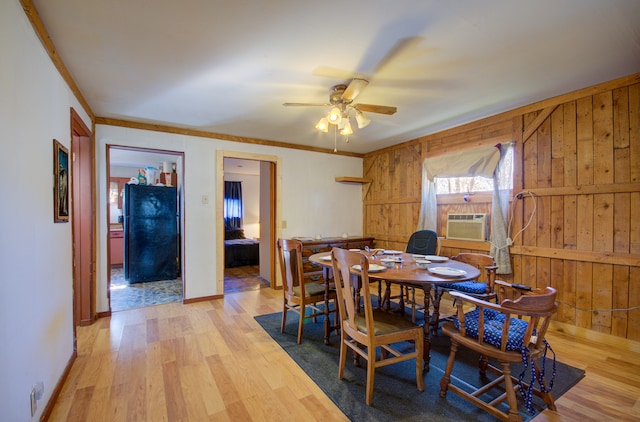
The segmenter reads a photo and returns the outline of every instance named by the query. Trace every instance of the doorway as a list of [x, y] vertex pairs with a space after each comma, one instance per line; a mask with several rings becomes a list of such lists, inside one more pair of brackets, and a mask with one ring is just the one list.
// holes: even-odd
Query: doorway
[[182, 198], [183, 153], [178, 152], [107, 145], [107, 173], [109, 198], [108, 205], [108, 245], [109, 299], [111, 312], [174, 302], [183, 301], [184, 283], [182, 276]]
[[225, 223], [225, 234], [224, 247], [225, 251], [224, 290], [225, 294], [261, 289], [270, 286], [268, 280], [260, 276], [260, 258], [259, 254], [260, 238], [260, 206], [262, 194], [261, 187], [261, 161], [233, 158], [224, 158], [224, 199], [223, 216]]
[[[218, 246], [217, 261], [217, 290], [226, 294], [246, 290], [253, 290], [265, 287], [275, 288], [279, 284], [276, 278], [275, 241], [279, 235], [279, 228], [276, 222], [281, 214], [278, 194], [280, 175], [280, 158], [275, 156], [227, 151], [218, 151], [216, 166], [218, 170], [217, 199], [217, 209], [224, 210], [224, 182], [233, 179], [243, 179], [248, 185], [256, 203], [251, 204], [252, 209], [246, 212], [242, 235], [258, 241], [259, 255], [257, 265], [233, 267], [233, 262], [229, 262], [227, 239], [228, 231], [225, 226], [224, 215], [217, 215]], [[251, 176], [239, 176], [242, 172], [251, 174]], [[238, 170], [240, 164], [242, 170]], [[248, 168], [254, 169], [248, 172]]]

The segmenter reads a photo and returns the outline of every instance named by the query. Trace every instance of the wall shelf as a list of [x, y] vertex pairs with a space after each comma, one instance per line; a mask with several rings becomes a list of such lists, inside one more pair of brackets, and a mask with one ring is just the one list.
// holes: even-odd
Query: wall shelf
[[356, 177], [343, 176], [341, 177], [336, 177], [335, 180], [336, 182], [345, 183], [357, 183], [362, 184], [371, 183], [372, 179]]

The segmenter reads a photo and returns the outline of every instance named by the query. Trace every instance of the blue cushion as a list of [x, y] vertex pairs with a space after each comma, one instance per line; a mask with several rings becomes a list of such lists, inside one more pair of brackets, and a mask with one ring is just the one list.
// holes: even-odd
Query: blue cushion
[[[501, 348], [502, 338], [502, 330], [505, 320], [505, 315], [492, 309], [484, 309], [484, 316], [485, 320], [483, 341], [497, 348]], [[524, 341], [524, 337], [528, 324], [526, 321], [511, 317], [506, 348], [511, 351], [520, 350]], [[465, 315], [465, 321], [466, 335], [476, 339], [478, 338], [478, 329], [479, 307]], [[455, 326], [459, 329], [459, 321], [455, 317], [454, 322]]]
[[466, 293], [475, 294], [481, 295], [486, 293], [487, 287], [486, 283], [473, 281], [467, 281], [463, 282], [443, 284], [439, 286], [449, 289], [456, 290]]

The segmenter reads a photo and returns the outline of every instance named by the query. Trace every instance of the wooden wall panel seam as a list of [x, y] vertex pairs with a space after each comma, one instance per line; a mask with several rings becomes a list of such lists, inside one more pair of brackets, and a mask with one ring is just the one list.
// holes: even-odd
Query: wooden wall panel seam
[[510, 253], [514, 256], [518, 255], [560, 259], [583, 262], [601, 263], [606, 264], [621, 265], [633, 267], [640, 267], [640, 254], [608, 252], [601, 252], [589, 250], [563, 249], [549, 248], [526, 246], [511, 246]]

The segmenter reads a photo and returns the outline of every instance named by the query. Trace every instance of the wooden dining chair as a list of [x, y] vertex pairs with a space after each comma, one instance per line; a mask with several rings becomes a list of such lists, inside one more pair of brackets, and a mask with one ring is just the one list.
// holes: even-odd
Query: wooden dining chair
[[[277, 246], [283, 285], [283, 294], [284, 298], [281, 328], [281, 332], [284, 333], [288, 311], [293, 311], [299, 315], [297, 343], [301, 344], [305, 319], [311, 318], [315, 319], [319, 316], [325, 316], [329, 318], [332, 313], [337, 315], [337, 309], [335, 305], [336, 293], [334, 289], [327, 290], [324, 283], [319, 283], [314, 281], [306, 282], [303, 274], [302, 245], [300, 241], [292, 239], [278, 239]], [[324, 303], [325, 307], [329, 307], [329, 300], [334, 302], [333, 309], [328, 308], [328, 312], [316, 305], [319, 301]], [[325, 340], [329, 334], [327, 331], [330, 324], [325, 322]], [[308, 315], [307, 309], [312, 310]]]
[[[454, 290], [450, 294], [456, 298], [457, 318], [453, 321], [446, 322], [442, 327], [443, 332], [451, 338], [451, 348], [445, 372], [440, 382], [440, 396], [445, 397], [447, 391], [451, 391], [492, 415], [504, 421], [521, 421], [522, 417], [518, 411], [516, 391], [520, 391], [528, 411], [533, 412], [531, 401], [533, 393], [542, 398], [550, 410], [555, 410], [554, 398], [544, 378], [544, 366], [548, 348], [548, 344], [544, 337], [552, 317], [557, 310], [555, 300], [557, 292], [553, 287], [547, 287], [531, 291], [521, 290], [508, 283], [497, 281], [503, 291], [511, 291], [510, 296], [518, 299], [503, 299], [500, 304], [478, 299]], [[471, 380], [459, 380], [465, 388], [453, 385], [451, 377], [457, 350], [461, 346], [480, 353], [480, 372], [483, 377], [489, 371], [498, 377], [472, 392], [468, 392], [468, 387], [478, 380], [477, 375]], [[510, 363], [524, 362], [526, 371], [517, 378], [511, 374]], [[499, 388], [501, 395], [489, 402], [480, 398], [494, 388]], [[464, 314], [464, 304], [475, 306], [473, 310]], [[488, 358], [498, 360], [500, 368], [489, 363]], [[523, 382], [524, 376], [532, 373], [530, 383]], [[542, 371], [537, 361], [542, 356]], [[502, 405], [506, 398], [508, 405], [508, 410]], [[552, 386], [555, 373], [554, 369], [550, 385]], [[536, 381], [541, 388], [533, 388]]]
[[477, 280], [454, 283], [442, 284], [437, 287], [448, 291], [459, 291], [478, 299], [495, 301], [496, 297], [495, 287], [496, 273], [497, 267], [494, 258], [489, 255], [477, 253], [461, 253], [450, 258], [451, 259], [471, 265], [475, 266], [481, 270], [481, 279]]
[[[332, 249], [332, 263], [335, 281], [341, 329], [340, 354], [338, 379], [343, 379], [348, 347], [354, 354], [367, 360], [366, 393], [366, 405], [372, 405], [375, 369], [406, 360], [415, 359], [416, 367], [416, 383], [419, 391], [424, 391], [423, 372], [423, 357], [424, 345], [423, 328], [412, 323], [399, 315], [372, 306], [368, 274], [369, 266], [367, 257], [360, 253], [336, 248]], [[352, 278], [359, 275], [361, 280], [361, 293], [363, 312], [359, 312], [355, 299]], [[394, 343], [411, 342], [402, 345], [409, 347], [410, 351], [401, 351]], [[376, 352], [380, 348], [379, 359]], [[353, 269], [357, 265], [359, 269]]]

